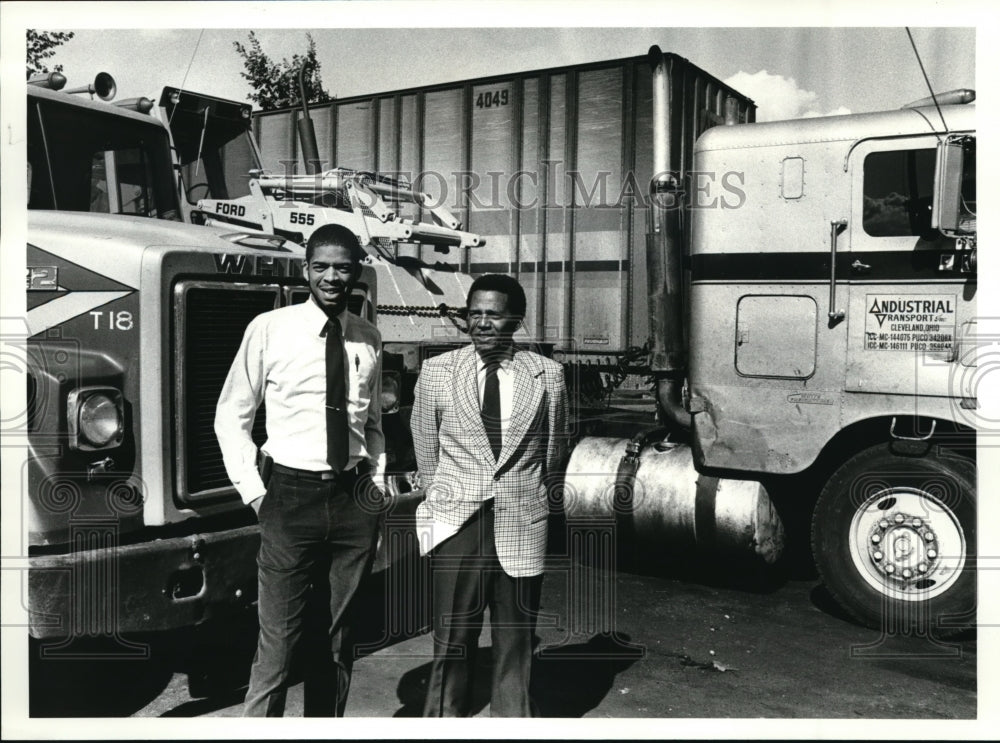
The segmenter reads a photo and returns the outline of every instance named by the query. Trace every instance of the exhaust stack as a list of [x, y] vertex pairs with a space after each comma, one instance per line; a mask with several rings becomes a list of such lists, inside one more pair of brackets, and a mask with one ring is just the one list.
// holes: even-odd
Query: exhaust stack
[[649, 329], [651, 337], [651, 367], [658, 380], [658, 399], [665, 418], [671, 423], [685, 429], [690, 427], [690, 416], [680, 403], [680, 388], [687, 368], [687, 351], [684, 343], [680, 222], [683, 191], [679, 179], [680, 173], [670, 169], [672, 147], [674, 136], [671, 118], [671, 87], [672, 61], [656, 45], [649, 49], [648, 57], [652, 70], [653, 100], [653, 174], [650, 184], [650, 208], [648, 217], [646, 254], [649, 295]]
[[312, 175], [319, 174], [321, 170], [316, 137], [314, 128], [309, 111], [304, 82], [304, 75], [307, 65], [303, 64], [299, 70], [299, 81], [302, 111], [302, 117], [297, 121], [297, 126], [302, 149], [302, 154], [307, 174]]

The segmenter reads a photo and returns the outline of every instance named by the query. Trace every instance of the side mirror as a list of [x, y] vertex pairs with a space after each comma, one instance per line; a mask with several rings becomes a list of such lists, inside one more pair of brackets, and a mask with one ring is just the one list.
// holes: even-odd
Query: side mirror
[[969, 135], [950, 135], [938, 144], [932, 210], [932, 226], [949, 238], [976, 234], [976, 187], [976, 138]]

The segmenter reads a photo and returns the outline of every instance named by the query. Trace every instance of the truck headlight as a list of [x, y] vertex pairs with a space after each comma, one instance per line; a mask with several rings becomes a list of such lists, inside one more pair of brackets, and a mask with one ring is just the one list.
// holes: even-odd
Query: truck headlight
[[68, 394], [67, 411], [71, 448], [86, 451], [118, 447], [122, 442], [124, 431], [124, 404], [121, 392], [114, 387], [95, 387], [77, 388]]
[[398, 372], [383, 372], [382, 376], [381, 405], [383, 413], [393, 413], [398, 411], [400, 402], [400, 378]]

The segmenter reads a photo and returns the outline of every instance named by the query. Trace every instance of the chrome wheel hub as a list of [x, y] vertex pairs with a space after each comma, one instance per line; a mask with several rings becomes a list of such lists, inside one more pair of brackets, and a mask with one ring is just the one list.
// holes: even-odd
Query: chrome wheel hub
[[937, 537], [923, 518], [897, 511], [888, 518], [881, 518], [871, 528], [868, 541], [871, 563], [882, 573], [886, 580], [895, 581], [902, 588], [910, 587], [923, 580], [932, 569], [939, 553]]
[[967, 546], [962, 528], [953, 511], [937, 497], [920, 489], [898, 487], [880, 490], [865, 501], [857, 510], [850, 526], [849, 542], [851, 556], [855, 566], [866, 582], [884, 594], [893, 598], [914, 601], [926, 600], [944, 592], [957, 580], [967, 560]]

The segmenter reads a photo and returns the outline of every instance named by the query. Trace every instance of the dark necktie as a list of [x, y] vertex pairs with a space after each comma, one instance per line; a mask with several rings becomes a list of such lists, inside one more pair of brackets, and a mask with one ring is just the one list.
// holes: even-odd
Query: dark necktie
[[499, 459], [502, 446], [501, 415], [498, 372], [500, 363], [493, 361], [486, 363], [486, 373], [481, 414], [484, 425], [495, 460]]
[[340, 473], [348, 461], [348, 427], [346, 397], [346, 379], [344, 365], [344, 353], [340, 323], [336, 318], [328, 320], [326, 327], [326, 412], [327, 460], [333, 470]]

